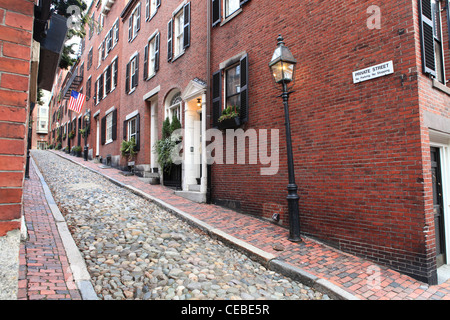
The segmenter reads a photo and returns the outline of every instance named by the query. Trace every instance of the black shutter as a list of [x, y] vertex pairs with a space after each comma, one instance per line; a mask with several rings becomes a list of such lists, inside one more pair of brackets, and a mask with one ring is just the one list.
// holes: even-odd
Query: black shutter
[[184, 16], [183, 43], [183, 48], [185, 48], [189, 47], [190, 43], [190, 2], [188, 2], [184, 7]]
[[171, 61], [172, 57], [172, 51], [173, 47], [172, 43], [173, 29], [173, 19], [171, 19], [168, 23], [168, 36], [167, 40], [168, 54], [168, 61]]
[[102, 42], [102, 46], [101, 44], [102, 48], [101, 50], [102, 60], [106, 59], [105, 58], [105, 40], [103, 40]]
[[148, 57], [149, 45], [147, 44], [144, 49], [144, 68], [143, 77], [144, 81], [147, 80], [148, 76]]
[[160, 34], [158, 33], [155, 37], [155, 64], [154, 69], [156, 73], [159, 69], [159, 56], [160, 56], [159, 52], [160, 44]]
[[117, 138], [117, 109], [114, 109], [112, 113], [112, 139], [114, 142]]
[[217, 127], [218, 121], [218, 119], [221, 115], [221, 106], [222, 102], [221, 95], [222, 91], [221, 84], [221, 71], [219, 70], [213, 74], [212, 85], [212, 107], [213, 123], [213, 127]]
[[248, 99], [248, 56], [247, 54], [241, 58], [240, 61], [240, 116], [241, 122], [247, 122], [248, 120], [249, 110], [248, 111], [249, 106]]
[[244, 5], [246, 3], [250, 1], [248, 0], [240, 0], [240, 6]]
[[118, 76], [118, 59], [114, 59], [116, 60], [113, 62], [115, 67], [114, 68], [113, 82], [114, 88], [117, 88]]
[[99, 101], [103, 99], [104, 95], [104, 74], [102, 74], [99, 79], [99, 84], [98, 82], [99, 88]]
[[133, 29], [132, 31], [133, 25], [133, 15], [131, 15], [129, 19], [129, 23], [128, 36], [128, 41], [130, 42], [132, 38]]
[[89, 78], [86, 84], [86, 100], [89, 100], [91, 96], [91, 78]]
[[423, 72], [431, 75], [436, 77], [435, 55], [434, 42], [434, 35], [433, 24], [432, 9], [431, 0], [419, 0], [419, 11], [421, 30], [422, 63], [423, 67]]
[[119, 22], [118, 20], [115, 24], [114, 31], [115, 29], [115, 38], [114, 45], [118, 42], [119, 38]]
[[140, 116], [141, 115], [137, 114], [136, 119], [136, 136], [135, 141], [136, 145], [135, 150], [138, 151], [140, 150]]
[[126, 121], [123, 121], [123, 140], [126, 141], [127, 141], [127, 127], [128, 121], [124, 120]]
[[156, 0], [156, 7], [159, 8], [161, 4], [161, 0]]
[[94, 98], [94, 103], [97, 103], [97, 94], [98, 82], [98, 78], [95, 82], [94, 89], [94, 95], [93, 100]]
[[212, 25], [213, 27], [219, 23], [220, 23], [221, 17], [221, 9], [220, 0], [212, 0]]
[[106, 85], [105, 83], [106, 89], [106, 93], [109, 93], [111, 90], [111, 66], [110, 64], [107, 68], [106, 73]]
[[145, 12], [146, 20], [148, 20], [150, 16], [150, 0], [146, 0], [145, 5]]
[[126, 67], [126, 77], [125, 90], [127, 94], [130, 92], [130, 63], [128, 63]]
[[106, 141], [106, 116], [102, 118], [101, 119], [101, 144], [104, 145]]

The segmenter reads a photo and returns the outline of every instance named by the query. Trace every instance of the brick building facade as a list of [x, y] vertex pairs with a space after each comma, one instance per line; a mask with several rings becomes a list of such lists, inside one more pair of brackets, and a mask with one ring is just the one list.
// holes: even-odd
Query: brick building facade
[[[79, 85], [89, 97], [82, 115], [89, 111], [91, 121], [88, 141], [90, 156], [124, 169], [130, 164], [120, 153], [120, 142], [134, 137], [139, 148], [134, 161], [137, 174], [147, 178], [157, 173], [163, 183], [178, 181], [179, 194], [203, 202], [210, 193], [213, 202], [268, 219], [275, 213], [280, 215], [279, 225], [288, 225], [286, 194], [287, 172], [283, 109], [279, 91], [272, 79], [268, 66], [280, 33], [298, 61], [293, 89], [289, 102], [293, 142], [294, 162], [300, 200], [300, 217], [302, 233], [335, 246], [342, 250], [368, 258], [430, 283], [436, 283], [436, 268], [447, 263], [450, 234], [449, 214], [450, 194], [450, 89], [445, 78], [450, 74], [450, 62], [448, 1], [422, 0], [372, 3], [344, 1], [333, 7], [321, 2], [286, 1], [282, 2], [221, 0], [199, 1], [130, 0], [110, 2], [106, 0], [93, 2], [88, 14], [104, 28], [85, 37], [83, 53], [77, 65], [85, 65], [83, 78]], [[220, 154], [219, 148], [209, 155], [207, 128], [220, 128], [222, 141], [227, 141], [225, 126], [218, 120], [226, 106], [238, 107], [239, 128], [252, 140], [256, 131], [257, 146], [245, 145], [245, 163], [238, 163], [240, 150], [223, 146], [224, 161], [207, 166], [208, 156]], [[183, 128], [182, 163], [177, 176], [164, 175], [152, 146], [160, 139], [163, 120], [174, 115], [180, 119]], [[352, 73], [380, 64], [391, 66], [392, 71], [381, 77], [359, 82], [353, 79]], [[264, 128], [271, 140], [267, 146], [270, 163], [261, 161], [260, 139]], [[276, 170], [268, 174], [261, 174], [270, 167]]]

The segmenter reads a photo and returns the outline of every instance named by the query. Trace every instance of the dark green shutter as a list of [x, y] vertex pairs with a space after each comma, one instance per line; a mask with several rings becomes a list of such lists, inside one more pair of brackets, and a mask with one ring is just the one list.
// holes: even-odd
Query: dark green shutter
[[133, 30], [132, 31], [133, 25], [133, 16], [130, 16], [129, 21], [128, 37], [128, 41], [130, 42], [132, 38], [132, 34]]
[[146, 80], [147, 80], [148, 76], [148, 57], [149, 45], [147, 44], [144, 49], [144, 66], [143, 79]]
[[130, 64], [129, 62], [126, 66], [126, 79], [125, 90], [127, 94], [130, 92]]
[[222, 102], [221, 95], [222, 91], [221, 84], [221, 71], [219, 70], [213, 74], [212, 85], [212, 107], [213, 123], [213, 127], [217, 127], [218, 123], [218, 119], [221, 115], [222, 109], [221, 111]]
[[155, 43], [155, 64], [154, 69], [156, 73], [159, 69], [159, 56], [160, 56], [159, 52], [160, 44], [160, 35], [159, 32], [156, 36]]
[[184, 18], [183, 37], [183, 48], [186, 48], [190, 46], [190, 2], [188, 2], [184, 7]]
[[127, 141], [127, 123], [129, 123], [125, 120], [124, 122], [123, 120], [123, 140], [126, 141]]
[[212, 0], [212, 25], [213, 27], [219, 23], [220, 23], [221, 17], [221, 9], [220, 0]]
[[111, 112], [113, 112], [112, 119], [112, 139], [114, 142], [117, 138], [117, 109], [115, 109]]
[[136, 145], [135, 150], [138, 151], [140, 150], [140, 116], [141, 115], [137, 114], [136, 119], [136, 136], [135, 141]]
[[101, 144], [104, 145], [106, 141], [106, 116], [102, 118], [101, 119]]
[[240, 61], [240, 116], [241, 122], [247, 122], [248, 120], [249, 107], [248, 100], [248, 56], [247, 54], [241, 58]]
[[435, 49], [434, 46], [434, 33], [433, 26], [432, 7], [431, 0], [419, 0], [419, 9], [421, 32], [420, 31], [421, 37], [422, 56], [423, 72], [431, 75], [436, 77]]
[[168, 23], [168, 33], [167, 37], [168, 61], [171, 61], [173, 52], [172, 38], [173, 32], [173, 19], [171, 19]]

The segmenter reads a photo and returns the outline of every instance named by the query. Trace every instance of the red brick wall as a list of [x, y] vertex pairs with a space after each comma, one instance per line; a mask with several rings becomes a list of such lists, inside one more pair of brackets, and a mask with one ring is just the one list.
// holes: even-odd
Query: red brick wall
[[[249, 121], [243, 128], [280, 129], [280, 166], [278, 174], [271, 176], [260, 176], [259, 165], [214, 165], [212, 174], [213, 196], [216, 200], [238, 200], [243, 211], [268, 218], [282, 206], [281, 223], [288, 226], [286, 191], [288, 180], [282, 102], [271, 78], [268, 65], [276, 45], [277, 34], [282, 34], [286, 43], [298, 61], [295, 87], [289, 101], [296, 179], [299, 188], [301, 227], [303, 233], [320, 239], [347, 251], [361, 255], [424, 279], [429, 279], [432, 262], [424, 233], [425, 222], [424, 210], [425, 206], [422, 163], [422, 148], [417, 77], [418, 42], [411, 1], [381, 2], [381, 29], [371, 29], [367, 27], [369, 1], [343, 1], [333, 5], [323, 2], [290, 2], [250, 1], [243, 7], [243, 11], [226, 24], [214, 28], [212, 34], [212, 72], [218, 71], [220, 63], [245, 50], [249, 57]], [[351, 72], [391, 60], [394, 65], [395, 74], [353, 85]]]
[[29, 103], [28, 96], [32, 35], [34, 11], [34, 1], [24, 0], [0, 0], [0, 48], [1, 52], [0, 59], [0, 236], [5, 235], [8, 231], [19, 228], [22, 208], [22, 192], [24, 173], [24, 166], [26, 147], [26, 127]]

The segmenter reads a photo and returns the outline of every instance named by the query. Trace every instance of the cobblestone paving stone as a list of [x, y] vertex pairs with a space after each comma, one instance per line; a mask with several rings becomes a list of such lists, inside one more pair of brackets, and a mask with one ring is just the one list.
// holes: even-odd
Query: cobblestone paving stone
[[291, 299], [302, 300], [330, 299], [327, 295], [300, 283], [269, 270], [236, 250], [232, 249], [202, 233], [154, 204], [112, 183], [104, 178], [49, 152], [41, 151], [34, 151], [33, 156], [52, 192], [54, 197], [85, 260], [96, 292], [100, 299], [108, 300], [141, 299], [173, 299], [177, 300], [196, 299], [229, 299], [233, 300], [276, 299]]

